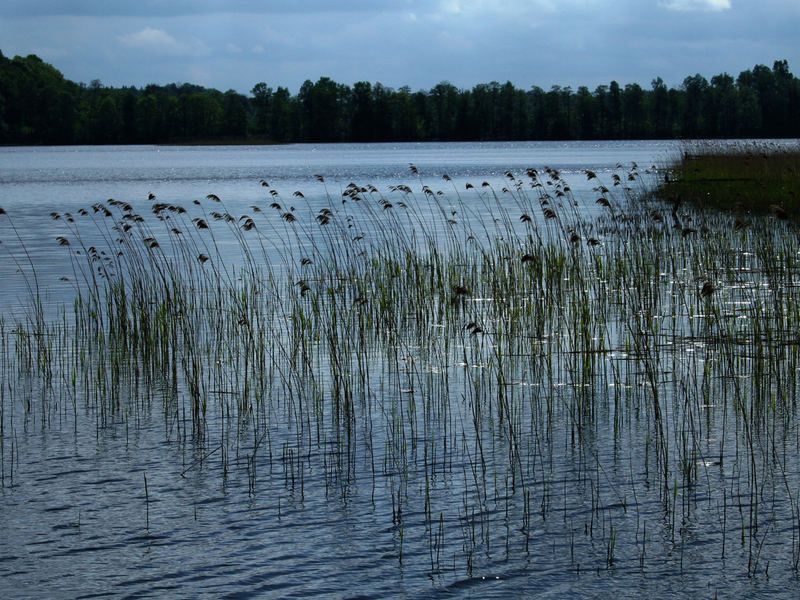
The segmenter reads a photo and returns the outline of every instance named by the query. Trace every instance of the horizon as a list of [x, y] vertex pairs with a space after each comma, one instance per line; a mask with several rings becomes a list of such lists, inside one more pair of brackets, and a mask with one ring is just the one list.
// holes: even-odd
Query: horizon
[[741, 0], [616, 0], [533, 0], [504, 3], [474, 0], [423, 1], [389, 0], [377, 6], [365, 0], [349, 0], [335, 4], [321, 0], [308, 1], [302, 10], [287, 2], [240, 0], [224, 3], [213, 0], [159, 2], [147, 0], [134, 6], [119, 6], [99, 1], [9, 0], [0, 7], [0, 36], [6, 57], [35, 55], [56, 68], [69, 80], [89, 85], [95, 79], [108, 88], [188, 84], [249, 95], [258, 82], [297, 92], [304, 81], [325, 78], [350, 86], [361, 81], [424, 92], [445, 81], [463, 91], [481, 84], [510, 82], [519, 89], [585, 86], [591, 90], [614, 81], [648, 87], [659, 76], [669, 88], [679, 88], [685, 78], [698, 73], [707, 78], [724, 73], [734, 76], [760, 63], [771, 67], [776, 60], [787, 60], [791, 69], [800, 56], [795, 39], [800, 22], [800, 5], [794, 0], [767, 0], [758, 3]]

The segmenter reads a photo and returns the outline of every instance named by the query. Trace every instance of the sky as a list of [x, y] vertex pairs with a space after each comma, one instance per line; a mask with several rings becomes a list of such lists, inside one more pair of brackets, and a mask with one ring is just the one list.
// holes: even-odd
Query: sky
[[444, 80], [464, 90], [481, 83], [510, 81], [517, 88], [562, 86], [594, 88], [614, 80], [623, 85], [634, 82], [649, 88], [653, 79], [660, 76], [669, 87], [679, 87], [685, 77], [699, 73], [708, 79], [720, 73], [737, 74], [760, 63], [771, 67], [775, 60], [788, 60], [790, 71], [800, 76], [800, 0], [213, 0], [0, 0], [0, 50], [6, 56], [35, 54], [61, 71], [67, 79], [88, 84], [95, 79], [110, 87], [189, 83], [247, 94], [260, 81], [274, 88], [285, 86], [294, 95], [304, 81], [327, 77], [349, 86], [358, 81], [381, 82], [385, 87], [427, 90]]

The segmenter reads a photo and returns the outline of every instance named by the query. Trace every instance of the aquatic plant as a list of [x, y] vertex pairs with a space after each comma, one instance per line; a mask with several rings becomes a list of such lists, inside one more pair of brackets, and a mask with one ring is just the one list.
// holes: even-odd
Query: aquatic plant
[[[431, 576], [472, 572], [543, 537], [566, 542], [574, 569], [648, 568], [667, 562], [681, 567], [692, 537], [715, 532], [704, 552], [729, 561], [735, 556], [748, 576], [763, 572], [766, 564], [795, 571], [800, 561], [798, 482], [791, 468], [800, 451], [797, 426], [798, 303], [792, 290], [800, 267], [791, 223], [754, 215], [740, 228], [734, 216], [700, 207], [664, 203], [648, 193], [664, 171], [633, 166], [610, 173], [584, 173], [595, 186], [589, 198], [576, 196], [556, 168], [506, 174], [502, 183], [487, 182], [439, 191], [412, 165], [413, 184], [399, 183], [386, 191], [351, 183], [335, 198], [320, 175], [321, 194], [293, 193], [289, 201], [263, 181], [264, 200], [238, 215], [215, 193], [184, 206], [152, 200], [149, 215], [112, 199], [73, 214], [50, 215], [59, 230], [52, 242], [64, 254], [74, 303], [48, 316], [39, 296], [35, 262], [10, 251], [30, 286], [33, 318], [0, 323], [2, 484], [13, 485], [19, 456], [14, 434], [21, 420], [36, 421], [45, 429], [92, 418], [98, 432], [119, 422], [133, 428], [160, 413], [166, 440], [196, 448], [184, 475], [203, 468], [224, 478], [244, 476], [253, 495], [266, 475], [282, 476], [287, 495], [302, 499], [310, 487], [339, 498], [365, 493], [387, 517], [399, 563], [424, 553]], [[147, 527], [152, 523], [145, 477]], [[10, 214], [1, 223], [16, 234]]]
[[800, 180], [800, 148], [796, 145], [765, 142], [743, 142], [736, 144], [716, 142], [696, 142], [685, 147], [668, 172], [664, 174], [665, 180], [659, 188], [659, 195], [679, 208], [683, 204], [695, 204], [730, 211], [742, 219], [739, 226], [743, 226], [747, 213], [770, 214], [779, 219], [797, 218], [800, 213], [800, 201], [797, 191]]

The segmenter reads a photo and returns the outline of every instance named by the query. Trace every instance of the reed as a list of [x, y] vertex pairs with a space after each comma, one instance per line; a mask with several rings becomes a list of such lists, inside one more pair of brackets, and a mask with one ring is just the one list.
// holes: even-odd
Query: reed
[[[52, 216], [75, 303], [48, 320], [37, 292], [36, 264], [24, 250], [12, 253], [32, 293], [31, 318], [0, 323], [0, 429], [3, 485], [11, 485], [19, 455], [14, 435], [21, 419], [38, 419], [44, 428], [94, 417], [96, 434], [120, 420], [134, 428], [156, 409], [163, 416], [164, 438], [196, 449], [183, 474], [217, 465], [222, 479], [244, 474], [254, 495], [263, 476], [282, 475], [287, 497], [302, 501], [311, 485], [333, 498], [366, 493], [387, 515], [398, 561], [407, 565], [421, 555], [432, 578], [479, 572], [500, 554], [529, 553], [540, 538], [567, 544], [570, 568], [646, 569], [681, 556], [692, 540], [684, 524], [698, 522], [724, 561], [737, 556], [743, 572], [754, 576], [766, 561], [796, 571], [800, 546], [764, 524], [769, 518], [795, 530], [800, 526], [796, 479], [790, 466], [798, 459], [797, 383], [800, 361], [796, 338], [800, 309], [792, 288], [799, 269], [791, 223], [751, 214], [746, 228], [707, 205], [673, 204], [648, 193], [664, 172], [633, 167], [609, 174], [584, 173], [596, 188], [579, 196], [554, 168], [506, 174], [503, 182], [443, 191], [413, 167], [414, 184], [399, 183], [386, 191], [350, 183], [334, 198], [322, 176], [320, 193], [295, 192], [289, 202], [266, 184], [264, 200], [238, 216], [214, 193], [185, 207], [158, 203], [140, 214], [129, 204], [107, 201], [73, 215]], [[23, 244], [8, 214], [2, 224]]]
[[660, 187], [660, 196], [680, 207], [681, 203], [694, 204], [729, 211], [741, 217], [735, 227], [745, 227], [748, 214], [771, 214], [781, 220], [791, 219], [796, 221], [800, 213], [800, 198], [797, 191], [800, 183], [800, 149], [795, 145], [756, 142], [733, 145], [704, 142], [686, 147]]

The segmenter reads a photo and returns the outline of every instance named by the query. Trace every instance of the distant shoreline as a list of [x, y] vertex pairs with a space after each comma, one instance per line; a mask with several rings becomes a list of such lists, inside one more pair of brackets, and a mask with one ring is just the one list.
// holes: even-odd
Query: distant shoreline
[[444, 81], [429, 90], [394, 89], [362, 82], [351, 87], [322, 76], [316, 83], [308, 79], [294, 96], [285, 88], [271, 89], [263, 82], [255, 87], [251, 96], [188, 84], [149, 85], [142, 89], [80, 85], [63, 77], [62, 73], [36, 56], [6, 58], [0, 52], [0, 143], [25, 144], [99, 144], [164, 143], [171, 139], [182, 145], [239, 145], [270, 144], [275, 140], [292, 143], [469, 141], [703, 139], [758, 139], [800, 136], [800, 113], [797, 109], [800, 80], [790, 72], [787, 60], [776, 60], [771, 68], [759, 64], [735, 77], [723, 73], [708, 80], [699, 74], [686, 78], [681, 86], [671, 89], [658, 77], [648, 90], [637, 84], [621, 85], [614, 80], [591, 91], [586, 87], [516, 88], [511, 82], [482, 84], [464, 90]]
[[[395, 140], [368, 142], [359, 142], [351, 140], [333, 141], [294, 141], [280, 142], [272, 140], [243, 138], [234, 138], [230, 139], [212, 139], [182, 140], [155, 142], [119, 143], [121, 142], [104, 144], [94, 143], [0, 143], [0, 148], [19, 147], [25, 147], [94, 146], [157, 146], [161, 147], [172, 146], [274, 146], [297, 145], [332, 144], [385, 144], [408, 143], [449, 143], [516, 142], [591, 142], [638, 141], [626, 138], [593, 139], [563, 139], [559, 140], [541, 139], [511, 140], [456, 140], [446, 139], [409, 141], [411, 140]], [[795, 140], [800, 142], [800, 138], [792, 136], [762, 137], [758, 138], [748, 137], [714, 138], [641, 138], [642, 141], [652, 141], [658, 139], [680, 142], [704, 142], [735, 141], [748, 142], [757, 141], [761, 142]]]

